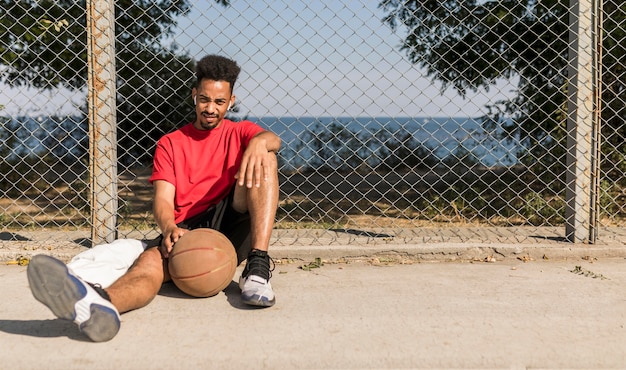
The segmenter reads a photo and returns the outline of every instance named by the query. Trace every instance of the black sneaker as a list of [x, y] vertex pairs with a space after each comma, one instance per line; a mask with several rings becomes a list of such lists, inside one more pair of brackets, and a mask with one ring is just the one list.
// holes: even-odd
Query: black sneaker
[[252, 250], [248, 256], [244, 270], [239, 281], [239, 285], [242, 292], [241, 295], [243, 302], [250, 305], [265, 307], [273, 306], [275, 302], [275, 296], [269, 281], [271, 274], [270, 263], [273, 262], [266, 251]]

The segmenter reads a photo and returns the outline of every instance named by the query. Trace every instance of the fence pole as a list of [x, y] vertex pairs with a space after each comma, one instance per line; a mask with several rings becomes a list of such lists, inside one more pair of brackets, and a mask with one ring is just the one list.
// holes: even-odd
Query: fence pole
[[566, 200], [566, 238], [571, 242], [595, 243], [595, 233], [597, 221], [597, 216], [594, 210], [597, 191], [594, 171], [599, 171], [593, 160], [598, 156], [594, 135], [597, 131], [598, 125], [596, 114], [597, 102], [596, 88], [598, 81], [594, 78], [597, 59], [596, 51], [597, 23], [593, 18], [598, 16], [597, 3], [593, 0], [570, 0], [570, 32], [568, 102], [567, 129]]
[[90, 150], [91, 218], [92, 229], [91, 234], [92, 244], [99, 244], [103, 242], [111, 242], [117, 237], [116, 226], [117, 202], [117, 174], [116, 99], [115, 48], [115, 33], [114, 0], [87, 0], [88, 68], [88, 113], [90, 130], [89, 145]]

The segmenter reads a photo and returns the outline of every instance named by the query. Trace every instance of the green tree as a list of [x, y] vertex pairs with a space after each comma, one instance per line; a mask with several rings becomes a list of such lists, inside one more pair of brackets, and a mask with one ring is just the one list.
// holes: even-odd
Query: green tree
[[316, 171], [322, 173], [338, 172], [343, 173], [354, 171], [365, 165], [368, 148], [368, 139], [366, 134], [355, 132], [347, 128], [345, 124], [339, 121], [333, 121], [327, 126], [318, 121], [312, 128], [303, 135], [303, 142], [311, 148], [313, 155], [312, 159], [308, 162], [310, 168], [315, 168]]
[[[188, 0], [164, 0], [150, 1], [116, 0], [115, 5], [116, 27], [116, 49], [119, 155], [122, 162], [130, 163], [134, 162], [147, 163], [155, 140], [163, 134], [188, 119], [193, 110], [189, 102], [190, 88], [193, 81], [193, 61], [187, 54], [178, 54], [176, 48], [161, 45], [161, 41], [174, 31], [177, 17], [186, 15], [190, 8]], [[15, 86], [30, 86], [47, 89], [60, 87], [83, 88], [87, 80], [87, 56], [86, 1], [62, 0], [0, 0], [0, 82]], [[229, 0], [215, 0], [224, 7], [229, 4]]]
[[[386, 13], [383, 20], [393, 28], [405, 27], [408, 33], [401, 46], [411, 62], [425, 68], [429, 77], [442, 82], [444, 88], [451, 86], [462, 94], [482, 88], [489, 88], [497, 79], [519, 77], [516, 96], [508, 100], [499, 101], [489, 106], [490, 111], [485, 121], [487, 125], [501, 125], [508, 136], [519, 139], [526, 150], [519, 157], [535, 173], [542, 173], [534, 179], [541, 188], [550, 184], [558, 190], [563, 187], [562, 171], [565, 161], [565, 117], [569, 29], [569, 0], [463, 0], [384, 0], [378, 5]], [[603, 42], [605, 53], [603, 63], [604, 73], [603, 104], [605, 108], [601, 114], [606, 132], [611, 133], [610, 140], [603, 143], [605, 169], [615, 168], [626, 152], [626, 134], [623, 122], [625, 118], [626, 83], [624, 51], [626, 5], [620, 0], [604, 0], [604, 10], [608, 16], [604, 29], [605, 35]]]
[[374, 134], [375, 139], [379, 141], [382, 145], [376, 154], [377, 162], [372, 164], [373, 167], [382, 172], [405, 172], [418, 169], [425, 170], [433, 168], [440, 160], [434, 153], [434, 149], [416, 139], [413, 134], [403, 127], [391, 132], [384, 127]]
[[140, 45], [127, 46], [128, 53], [123, 53], [129, 57], [120, 66], [118, 63], [118, 97], [125, 97], [118, 100], [117, 114], [118, 136], [118, 155], [120, 162], [128, 166], [151, 164], [155, 142], [164, 134], [190, 120], [194, 110], [191, 101], [191, 88], [195, 78], [193, 73], [194, 63], [189, 57], [175, 55], [170, 52]]

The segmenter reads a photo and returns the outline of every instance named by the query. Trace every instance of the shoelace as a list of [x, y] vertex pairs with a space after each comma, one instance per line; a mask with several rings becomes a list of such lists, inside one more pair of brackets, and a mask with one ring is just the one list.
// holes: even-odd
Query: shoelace
[[246, 276], [252, 275], [256, 275], [268, 280], [272, 277], [272, 272], [275, 268], [275, 264], [272, 258], [264, 251], [259, 251], [255, 250], [250, 253], [247, 260], [246, 269], [247, 271]]

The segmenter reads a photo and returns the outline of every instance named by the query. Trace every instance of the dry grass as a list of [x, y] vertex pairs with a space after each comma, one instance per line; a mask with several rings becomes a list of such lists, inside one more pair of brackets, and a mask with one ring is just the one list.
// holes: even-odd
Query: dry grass
[[[376, 174], [308, 174], [296, 173], [281, 177], [281, 196], [276, 225], [276, 229], [373, 229], [438, 227], [444, 228], [521, 226], [529, 223], [520, 212], [506, 216], [495, 214], [487, 217], [459, 208], [457, 201], [434, 200], [436, 195], [445, 193], [453, 183], [470, 182], [478, 178], [503, 179], [509, 177], [520, 178], [516, 169], [493, 169], [481, 168], [472, 173], [456, 174], [439, 174], [432, 171], [423, 172]], [[0, 223], [6, 229], [36, 228], [75, 229], [88, 229], [90, 225], [89, 214], [85, 198], [86, 190], [78, 195], [65, 183], [42, 192], [31, 191], [15, 199], [0, 198]], [[148, 182], [150, 169], [120, 172], [118, 186], [119, 228], [126, 230], [151, 230], [156, 228], [151, 215], [152, 187]], [[602, 226], [626, 227], [626, 220], [618, 217], [602, 219]], [[559, 226], [563, 224], [552, 224], [547, 226]]]

